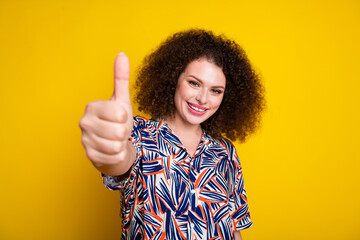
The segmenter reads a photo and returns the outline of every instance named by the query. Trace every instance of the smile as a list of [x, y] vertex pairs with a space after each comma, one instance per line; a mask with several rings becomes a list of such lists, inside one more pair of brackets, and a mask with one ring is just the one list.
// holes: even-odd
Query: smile
[[189, 103], [187, 103], [190, 108], [196, 111], [200, 112], [204, 112], [208, 109], [198, 106], [194, 106], [193, 104]]

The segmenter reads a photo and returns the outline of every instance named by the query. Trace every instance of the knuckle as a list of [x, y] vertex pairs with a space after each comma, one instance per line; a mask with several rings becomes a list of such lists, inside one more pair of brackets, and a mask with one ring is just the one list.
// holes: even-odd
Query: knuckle
[[116, 139], [123, 140], [126, 136], [126, 132], [124, 127], [119, 127], [121, 128], [117, 128], [115, 132], [115, 135]]
[[86, 147], [88, 144], [88, 142], [85, 136], [82, 136], [81, 138], [81, 142], [84, 147]]
[[127, 120], [127, 114], [125, 110], [126, 109], [121, 108], [123, 107], [118, 107], [115, 116], [116, 114], [115, 118], [116, 116], [117, 121], [122, 122], [126, 122]]
[[96, 153], [93, 149], [89, 148], [86, 150], [86, 154], [89, 160], [91, 160], [95, 165], [95, 163], [99, 163], [99, 161], [98, 157]]
[[85, 115], [89, 113], [92, 114], [97, 114], [95, 113], [101, 109], [103, 109], [106, 103], [106, 101], [98, 100], [97, 101], [93, 101], [88, 103], [87, 104], [85, 108]]
[[118, 146], [117, 146], [119, 150], [118, 153], [118, 154], [124, 152], [125, 148], [124, 142], [119, 142]]
[[92, 164], [97, 168], [101, 167], [102, 165], [103, 167], [103, 164], [99, 162], [96, 162], [92, 161]]
[[84, 117], [80, 119], [79, 123], [79, 127], [82, 129], [84, 129], [88, 127], [88, 123], [85, 117]]
[[90, 102], [86, 105], [85, 110], [85, 112], [88, 112], [93, 110], [94, 106], [94, 102]]
[[125, 155], [124, 152], [119, 152], [121, 153], [117, 154], [117, 161], [119, 162], [123, 162], [127, 160]]
[[119, 142], [115, 141], [112, 145], [112, 152], [117, 153], [119, 153], [120, 152], [122, 148], [122, 144]]

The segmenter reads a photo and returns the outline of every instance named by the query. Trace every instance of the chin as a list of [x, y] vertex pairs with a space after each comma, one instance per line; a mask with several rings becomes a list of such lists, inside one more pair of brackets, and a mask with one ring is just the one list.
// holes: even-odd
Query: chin
[[187, 120], [189, 124], [195, 125], [199, 125], [204, 122], [208, 119], [209, 119], [210, 116], [200, 116], [202, 117], [194, 116], [190, 116], [192, 117], [188, 117]]

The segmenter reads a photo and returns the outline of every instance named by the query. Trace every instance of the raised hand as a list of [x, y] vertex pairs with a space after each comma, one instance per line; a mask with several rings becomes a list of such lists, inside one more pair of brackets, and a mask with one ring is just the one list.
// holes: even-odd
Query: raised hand
[[127, 122], [130, 123], [131, 121], [131, 129], [132, 127], [132, 117], [133, 117], [130, 97], [129, 84], [130, 70], [129, 61], [127, 57], [124, 53], [120, 53], [116, 58], [114, 64], [114, 92], [112, 98], [111, 96], [111, 101], [114, 101], [126, 109], [127, 115], [129, 121]]
[[84, 115], [80, 121], [79, 125], [82, 131], [82, 143], [86, 151], [88, 157], [99, 171], [109, 175], [121, 175], [128, 171], [135, 159], [136, 152], [134, 147], [128, 140], [132, 131], [133, 123], [133, 117], [129, 89], [129, 78], [130, 72], [129, 61], [127, 57], [124, 53], [120, 53], [115, 59], [114, 68], [114, 93], [110, 100], [106, 101], [94, 101], [87, 104]]

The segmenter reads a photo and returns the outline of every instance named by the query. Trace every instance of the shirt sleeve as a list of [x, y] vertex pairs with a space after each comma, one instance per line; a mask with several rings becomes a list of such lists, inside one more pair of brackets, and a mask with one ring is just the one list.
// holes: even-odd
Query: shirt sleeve
[[252, 226], [253, 224], [250, 215], [248, 207], [248, 203], [245, 189], [242, 171], [241, 165], [235, 148], [231, 142], [229, 147], [230, 167], [230, 184], [229, 188], [231, 189], [229, 197], [230, 207], [230, 215], [232, 220], [233, 226], [236, 231], [242, 230]]
[[141, 134], [142, 118], [139, 122], [139, 117], [134, 117], [134, 123], [132, 132], [129, 141], [131, 141], [134, 146], [136, 150], [136, 158], [130, 170], [130, 173], [128, 177], [124, 179], [121, 179], [121, 176], [110, 176], [102, 173], [102, 177], [104, 185], [109, 189], [112, 190], [120, 190], [130, 185], [134, 180], [137, 177], [142, 156], [141, 136], [140, 132]]

